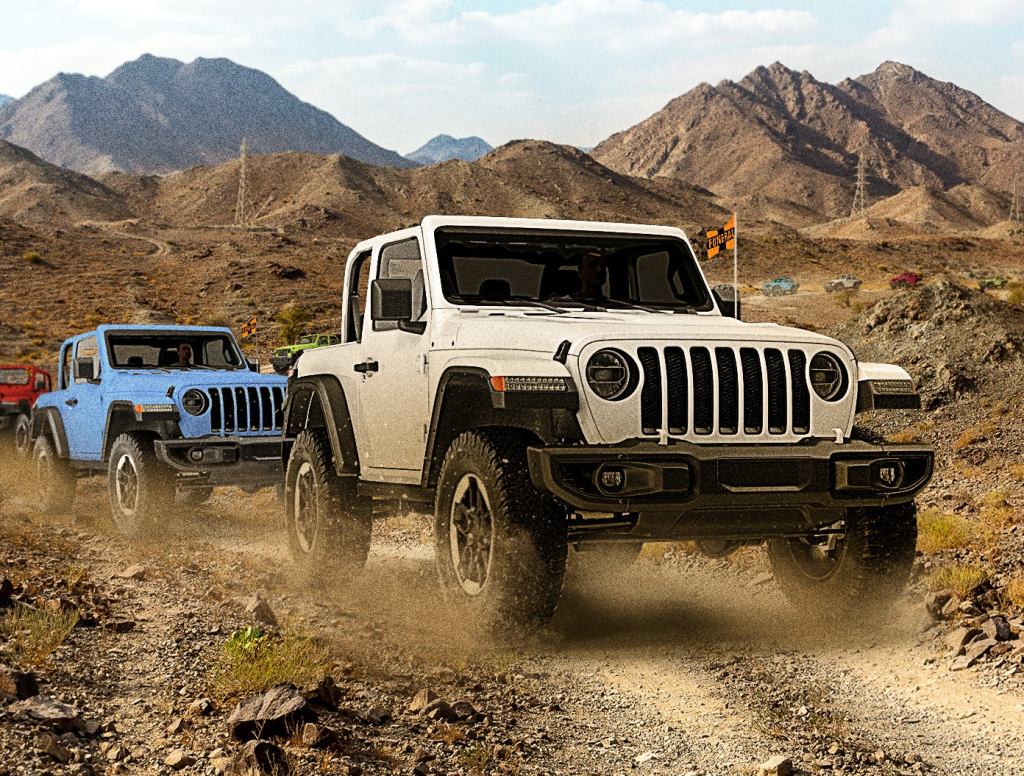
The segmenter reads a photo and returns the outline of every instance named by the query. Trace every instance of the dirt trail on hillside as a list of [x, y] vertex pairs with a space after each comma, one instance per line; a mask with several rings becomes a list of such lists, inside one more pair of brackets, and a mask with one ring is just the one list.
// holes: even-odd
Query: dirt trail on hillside
[[[448, 618], [438, 598], [425, 522], [411, 515], [379, 522], [367, 570], [347, 589], [337, 583], [316, 594], [297, 580], [284, 550], [276, 501], [266, 492], [250, 497], [228, 490], [187, 519], [174, 522], [160, 541], [130, 545], [111, 531], [101, 480], [83, 481], [74, 519], [60, 529], [83, 547], [79, 558], [106, 577], [135, 562], [152, 570], [152, 581], [131, 600], [146, 648], [126, 653], [124, 669], [107, 687], [108, 709], [132, 719], [159, 740], [162, 721], [152, 721], [173, 704], [159, 700], [162, 677], [186, 673], [185, 699], [197, 696], [215, 643], [236, 624], [229, 616], [217, 627], [215, 599], [192, 599], [204, 585], [221, 590], [216, 599], [262, 593], [281, 621], [331, 640], [346, 658], [385, 681], [416, 682], [411, 676], [456, 672], [468, 682], [508, 681], [531, 701], [521, 709], [521, 734], [545, 743], [543, 751], [522, 764], [522, 772], [557, 773], [746, 774], [774, 753], [790, 756], [801, 773], [1014, 774], [1024, 769], [1024, 684], [994, 691], [979, 672], [952, 673], [919, 604], [902, 603], [883, 625], [852, 632], [825, 632], [796, 615], [780, 597], [751, 552], [737, 565], [680, 555], [642, 557], [636, 568], [572, 574], [552, 626], [522, 644], [490, 643]], [[54, 522], [32, 515], [28, 497], [7, 500], [43, 529]], [[191, 646], [175, 633], [220, 633]], [[159, 748], [138, 731], [134, 746]]]

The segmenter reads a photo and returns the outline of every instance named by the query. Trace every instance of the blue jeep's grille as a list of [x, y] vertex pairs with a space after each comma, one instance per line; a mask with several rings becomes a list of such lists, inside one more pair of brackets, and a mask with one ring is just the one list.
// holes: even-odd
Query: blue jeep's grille
[[284, 393], [281, 387], [227, 386], [220, 388], [208, 388], [211, 406], [210, 415], [212, 433], [233, 433], [244, 434], [280, 430], [282, 426]]

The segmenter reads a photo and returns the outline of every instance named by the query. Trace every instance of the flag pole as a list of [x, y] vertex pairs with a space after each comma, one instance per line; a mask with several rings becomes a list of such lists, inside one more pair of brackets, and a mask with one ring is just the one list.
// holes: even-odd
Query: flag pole
[[734, 302], [734, 309], [738, 309], [739, 302], [738, 279], [738, 219], [735, 210], [733, 214], [734, 234], [734, 270], [733, 274]]

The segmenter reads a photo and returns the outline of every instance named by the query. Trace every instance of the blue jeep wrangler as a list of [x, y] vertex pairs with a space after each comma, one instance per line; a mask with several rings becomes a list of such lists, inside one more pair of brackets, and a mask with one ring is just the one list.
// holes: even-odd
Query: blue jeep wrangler
[[286, 379], [254, 372], [229, 329], [212, 327], [142, 325], [106, 325], [67, 340], [61, 347], [56, 390], [41, 397], [32, 414], [32, 446], [41, 509], [52, 513], [67, 512], [73, 503], [78, 476], [107, 473], [110, 507], [117, 529], [129, 536], [141, 535], [157, 525], [177, 499], [193, 506], [210, 497], [213, 486], [236, 485], [251, 490], [280, 483], [281, 428]]

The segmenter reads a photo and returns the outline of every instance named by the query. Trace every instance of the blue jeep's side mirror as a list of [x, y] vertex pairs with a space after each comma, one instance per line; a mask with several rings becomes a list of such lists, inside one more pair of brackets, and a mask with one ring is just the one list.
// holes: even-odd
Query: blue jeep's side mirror
[[258, 373], [260, 370], [260, 366], [258, 360], [246, 359], [249, 371]]
[[93, 382], [96, 378], [95, 361], [93, 357], [89, 356], [76, 357], [75, 364], [75, 374], [77, 379], [82, 379]]

